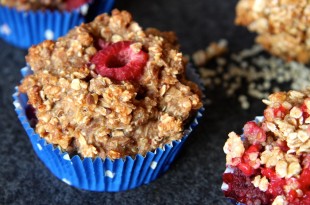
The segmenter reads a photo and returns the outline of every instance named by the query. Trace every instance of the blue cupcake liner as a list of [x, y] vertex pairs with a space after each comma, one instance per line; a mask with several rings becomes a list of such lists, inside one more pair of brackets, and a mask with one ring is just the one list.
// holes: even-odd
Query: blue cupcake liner
[[55, 40], [59, 37], [65, 35], [69, 30], [85, 21], [88, 14], [88, 9], [92, 8], [92, 5], [96, 3], [95, 13], [97, 14], [111, 11], [114, 4], [114, 0], [95, 0], [91, 3], [87, 3], [76, 9], [72, 11], [40, 11], [21, 11], [1, 5], [0, 6], [0, 37], [7, 42], [16, 46], [17, 47], [25, 49], [31, 46], [39, 43], [45, 40]]
[[[242, 203], [235, 200], [236, 199], [228, 198], [228, 200], [231, 204], [238, 205], [246, 205]], [[259, 123], [263, 121], [264, 117], [265, 116], [256, 116], [253, 121], [256, 123]], [[234, 173], [234, 168], [230, 166], [227, 166], [224, 172], [225, 173]], [[226, 186], [228, 186], [227, 184], [223, 182], [221, 188], [222, 191], [227, 191], [224, 189], [229, 188]], [[244, 138], [243, 134], [242, 133], [241, 138], [243, 142]]]
[[[203, 107], [198, 111], [193, 121], [185, 131], [182, 139], [165, 145], [163, 148], [158, 148], [152, 152], [148, 152], [145, 157], [139, 154], [134, 158], [128, 156], [123, 159], [112, 160], [108, 158], [102, 159], [98, 157], [94, 159], [86, 157], [82, 160], [79, 155], [71, 156], [66, 152], [61, 151], [60, 147], [56, 147], [49, 143], [38, 135], [30, 125], [25, 112], [28, 99], [26, 94], [17, 93], [19, 88], [15, 87], [16, 92], [13, 94], [15, 110], [21, 123], [26, 131], [36, 153], [42, 161], [55, 176], [64, 182], [77, 188], [93, 191], [108, 192], [116, 192], [131, 189], [149, 183], [154, 180], [163, 173], [168, 170], [183, 144], [193, 130], [198, 124], [198, 119], [201, 118], [204, 111]], [[188, 78], [193, 81], [200, 82], [198, 74], [189, 69]], [[32, 73], [30, 67], [25, 67], [20, 71], [24, 77]]]

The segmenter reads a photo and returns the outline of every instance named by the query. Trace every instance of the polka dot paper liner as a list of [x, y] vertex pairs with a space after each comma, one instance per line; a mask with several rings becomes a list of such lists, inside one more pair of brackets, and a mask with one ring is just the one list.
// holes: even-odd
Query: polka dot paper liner
[[[184, 137], [180, 140], [171, 142], [170, 144], [166, 144], [163, 148], [157, 148], [154, 152], [149, 152], [144, 156], [138, 154], [133, 158], [128, 156], [123, 159], [112, 160], [108, 158], [104, 159], [98, 158], [82, 158], [78, 155], [71, 156], [66, 152], [61, 151], [61, 149], [50, 144], [44, 139], [39, 136], [30, 125], [30, 123], [26, 116], [27, 98], [26, 94], [19, 93], [16, 86], [16, 92], [13, 94], [15, 110], [21, 123], [26, 131], [34, 149], [37, 155], [52, 173], [59, 179], [68, 184], [80, 189], [102, 192], [116, 192], [131, 189], [149, 183], [168, 170], [182, 146], [194, 128], [198, 125], [198, 121], [201, 117], [204, 111], [203, 107], [197, 112], [195, 117], [191, 123], [187, 127], [184, 131]], [[187, 75], [189, 79], [201, 85], [199, 77], [190, 66], [187, 70]], [[29, 67], [25, 67], [20, 71], [24, 77], [28, 75], [32, 72]]]
[[94, 0], [89, 3], [84, 4], [80, 7], [72, 11], [48, 11], [50, 10], [42, 11], [21, 11], [1, 5], [0, 6], [0, 38], [13, 45], [22, 49], [26, 49], [45, 40], [55, 40], [59, 37], [64, 35], [71, 29], [97, 14], [106, 12], [110, 12], [114, 4], [114, 0]]

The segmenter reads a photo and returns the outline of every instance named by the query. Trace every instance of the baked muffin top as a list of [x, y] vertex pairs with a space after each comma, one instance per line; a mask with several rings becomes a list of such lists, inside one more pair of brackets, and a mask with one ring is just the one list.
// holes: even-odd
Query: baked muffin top
[[27, 93], [30, 105], [35, 109], [37, 120], [35, 127], [37, 133], [49, 142], [59, 146], [70, 153], [79, 153], [82, 157], [121, 158], [138, 154], [145, 154], [172, 141], [182, 139], [184, 126], [194, 112], [198, 110], [202, 105], [198, 86], [185, 78], [185, 68], [186, 64], [179, 50], [176, 35], [172, 32], [162, 32], [153, 28], [144, 30], [133, 20], [129, 12], [114, 10], [111, 17], [105, 14], [99, 16], [92, 22], [74, 28], [65, 36], [55, 41], [48, 40], [30, 48], [26, 59], [34, 73], [25, 78], [19, 88], [20, 92]]
[[55, 10], [66, 11], [70, 11], [80, 6], [85, 3], [90, 2], [90, 0], [0, 0], [0, 5], [17, 8], [15, 9], [20, 10], [26, 10], [24, 11], [30, 10], [34, 11], [39, 10]]

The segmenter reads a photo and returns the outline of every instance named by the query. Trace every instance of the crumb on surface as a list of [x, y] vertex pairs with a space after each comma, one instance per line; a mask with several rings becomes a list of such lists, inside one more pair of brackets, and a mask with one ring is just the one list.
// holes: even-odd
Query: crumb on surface
[[269, 56], [264, 53], [262, 47], [258, 45], [254, 45], [254, 46], [236, 53], [232, 53], [228, 56], [213, 56], [214, 64], [210, 64], [207, 62], [202, 65], [196, 64], [201, 75], [202, 79], [207, 91], [213, 91], [221, 87], [224, 91], [224, 95], [228, 98], [236, 97], [240, 103], [240, 107], [245, 110], [251, 108], [251, 99], [258, 99], [260, 100], [268, 97], [270, 93], [279, 91], [282, 89], [289, 87], [295, 90], [300, 90], [310, 86], [310, 70], [308, 66], [293, 61], [289, 62], [286, 62], [274, 56]]

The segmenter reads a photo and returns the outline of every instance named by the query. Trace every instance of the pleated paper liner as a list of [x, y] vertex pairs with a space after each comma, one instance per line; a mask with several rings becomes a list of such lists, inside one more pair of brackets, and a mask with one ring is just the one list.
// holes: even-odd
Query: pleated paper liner
[[13, 45], [20, 48], [26, 49], [33, 45], [35, 45], [45, 40], [55, 40], [59, 37], [65, 35], [69, 30], [85, 21], [89, 14], [93, 17], [101, 13], [110, 12], [114, 4], [114, 0], [95, 0], [90, 3], [85, 4], [78, 8], [72, 11], [48, 11], [50, 10], [42, 11], [21, 11], [1, 5], [0, 6], [0, 38]]
[[[228, 198], [228, 200], [231, 204], [238, 205], [246, 205], [242, 203], [230, 198]], [[225, 173], [234, 173], [234, 169], [236, 169], [230, 166], [227, 166], [224, 172]], [[254, 120], [254, 122], [258, 123], [263, 121], [264, 117], [262, 116], [256, 116]], [[227, 184], [223, 182], [221, 188], [222, 191], [226, 191], [228, 188], [228, 184]], [[241, 139], [244, 140], [243, 134], [242, 136], [241, 134]]]
[[[16, 87], [16, 92], [13, 94], [15, 110], [21, 123], [26, 131], [32, 144], [33, 148], [38, 156], [55, 176], [64, 182], [77, 188], [93, 191], [115, 192], [122, 191], [134, 188], [144, 184], [147, 184], [154, 180], [160, 175], [169, 169], [170, 166], [188, 136], [197, 125], [199, 120], [205, 108], [201, 108], [197, 113], [193, 121], [185, 131], [182, 139], [165, 145], [163, 148], [158, 148], [153, 152], [148, 152], [146, 156], [138, 155], [134, 158], [128, 156], [127, 158], [112, 160], [108, 158], [104, 159], [99, 158], [86, 158], [82, 159], [77, 155], [71, 156], [66, 152], [61, 151], [60, 148], [48, 143], [36, 133], [30, 125], [25, 112], [28, 100], [26, 94], [19, 94]], [[188, 69], [187, 75], [189, 79], [195, 82], [200, 82], [198, 74], [192, 69]], [[32, 72], [28, 66], [21, 70], [22, 76], [27, 76]]]

